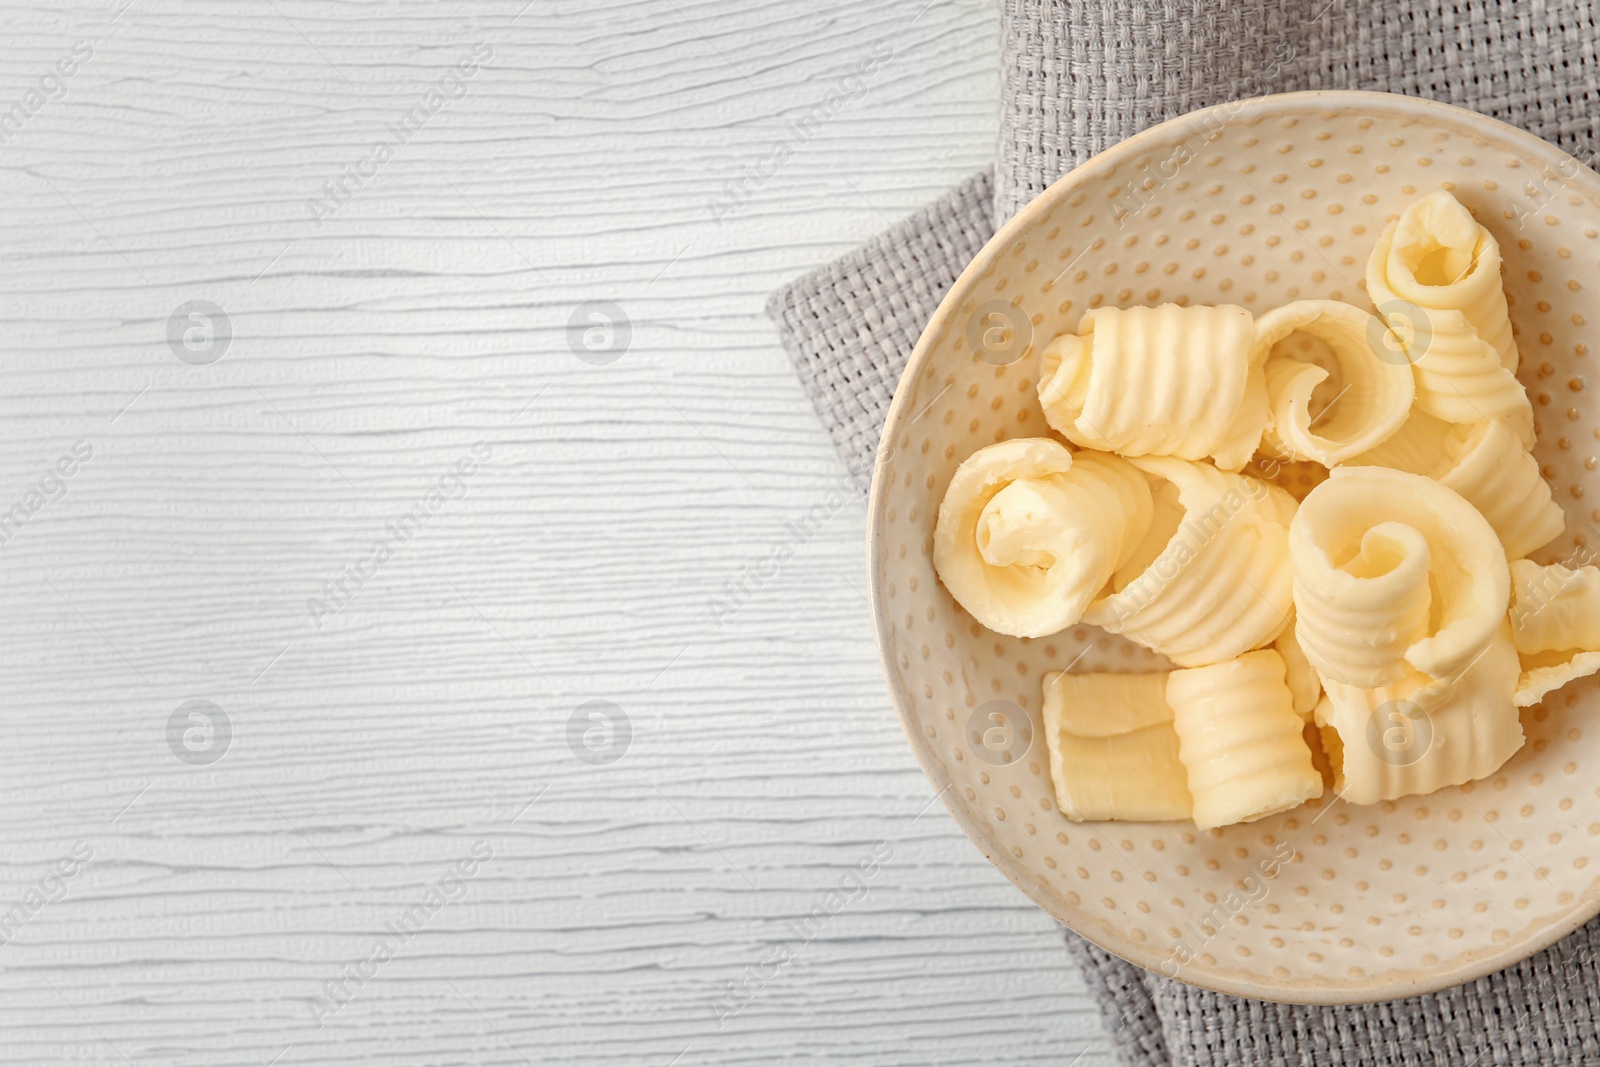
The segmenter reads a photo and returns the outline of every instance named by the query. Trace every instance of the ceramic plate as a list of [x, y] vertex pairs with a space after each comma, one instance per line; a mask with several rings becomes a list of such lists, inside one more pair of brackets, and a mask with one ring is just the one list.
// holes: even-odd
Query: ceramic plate
[[[1457, 108], [1381, 93], [1294, 93], [1216, 107], [1152, 128], [1079, 167], [1008, 222], [957, 281], [926, 329], [899, 385], [882, 440], [870, 508], [872, 588], [881, 654], [910, 745], [959, 823], [1000, 870], [1044, 909], [1085, 937], [1146, 968], [1229, 994], [1294, 1002], [1347, 1003], [1416, 995], [1486, 974], [1542, 949], [1600, 911], [1600, 693], [1593, 678], [1571, 683], [1522, 715], [1528, 744], [1491, 779], [1373, 807], [1326, 800], [1257, 822], [1201, 833], [1190, 824], [1070, 823], [1055, 808], [1040, 724], [1040, 676], [1054, 669], [1129, 671], [1165, 669], [1165, 659], [1086, 625], [1033, 641], [988, 632], [955, 604], [935, 576], [930, 555], [936, 510], [955, 467], [976, 449], [1000, 439], [1049, 433], [1036, 399], [1037, 350], [1095, 306], [1237, 303], [1257, 314], [1297, 298], [1330, 297], [1370, 307], [1362, 283], [1366, 258], [1384, 225], [1419, 196], [1448, 188], [1499, 238], [1524, 381], [1539, 419], [1536, 456], [1569, 518], [1565, 534], [1533, 558], [1552, 563], [1600, 533], [1600, 414], [1590, 389], [1592, 324], [1600, 319], [1600, 177], [1534, 136]], [[979, 739], [991, 707], [1015, 709], [1014, 737]], [[1002, 323], [998, 349], [982, 335]]]

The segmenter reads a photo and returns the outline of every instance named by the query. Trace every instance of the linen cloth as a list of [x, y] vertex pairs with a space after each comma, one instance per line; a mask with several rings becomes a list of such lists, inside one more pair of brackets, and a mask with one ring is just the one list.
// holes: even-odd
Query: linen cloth
[[[1252, 96], [1305, 89], [1368, 89], [1414, 95], [1467, 107], [1530, 131], [1591, 164], [1600, 141], [1600, 14], [1591, 0], [1047, 0], [1002, 0], [1001, 112], [995, 165], [848, 255], [778, 290], [767, 305], [803, 384], [847, 468], [866, 486], [882, 423], [904, 364], [942, 296], [999, 225], [1075, 165], [1146, 127], [1198, 108]], [[1120, 1060], [1131, 1067], [1241, 1067], [1245, 1065], [1439, 1065], [1475, 1067], [1600, 1063], [1600, 923], [1598, 918], [1545, 952], [1487, 978], [1431, 995], [1372, 1005], [1324, 1008], [1270, 1003], [1210, 993], [1142, 970], [1068, 932], [1067, 941], [1102, 1012]]]

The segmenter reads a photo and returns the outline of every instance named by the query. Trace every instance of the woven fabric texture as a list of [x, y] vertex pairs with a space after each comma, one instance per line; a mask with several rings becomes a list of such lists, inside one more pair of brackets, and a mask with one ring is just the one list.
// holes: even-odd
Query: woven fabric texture
[[[1591, 0], [1190, 0], [1002, 0], [1001, 95], [997, 164], [844, 258], [781, 289], [767, 305], [797, 370], [847, 468], [865, 483], [893, 390], [924, 324], [961, 271], [1003, 221], [1077, 164], [1127, 136], [1198, 107], [1269, 93], [1318, 88], [1372, 89], [1422, 96], [1478, 110], [1539, 135], [1589, 163], [1600, 144], [1600, 12]], [[1287, 1067], [1433, 1065], [1452, 1067], [1600, 1064], [1600, 924], [1599, 918], [1550, 949], [1493, 976], [1436, 994], [1380, 1004], [1331, 1008], [1290, 1006], [1211, 993], [1143, 971], [1069, 933], [1066, 939], [1098, 1003], [1118, 1057], [1130, 1067]]]
[[1316, 89], [1366, 89], [1420, 96], [1473, 109], [1534, 133], [1587, 161], [1600, 143], [1600, 85], [1597, 81], [1597, 5], [1588, 0], [1194, 0], [1006, 0], [1002, 5], [1002, 104], [995, 186], [997, 219], [1007, 219], [1067, 171], [1113, 144], [1162, 120], [1214, 104], [1277, 92]]

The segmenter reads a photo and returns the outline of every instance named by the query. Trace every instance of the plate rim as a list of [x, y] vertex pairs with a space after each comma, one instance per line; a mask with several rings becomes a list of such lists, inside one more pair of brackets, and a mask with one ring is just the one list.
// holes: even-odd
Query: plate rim
[[[923, 329], [896, 386], [879, 435], [869, 495], [866, 527], [869, 595], [878, 658], [900, 725], [917, 762], [963, 833], [1003, 875], [1043, 911], [1085, 940], [1158, 977], [1168, 977], [1158, 967], [1161, 957], [1129, 938], [1112, 944], [1084, 930], [1040, 893], [1031, 874], [988, 837], [960, 799], [951, 797], [956, 782], [936, 768], [931, 751], [917, 729], [892, 667], [891, 628], [885, 608], [882, 528], [887, 497], [883, 466], [909, 405], [910, 385], [922, 370], [933, 344], [961, 303], [950, 298], [984, 273], [1035, 217], [1055, 207], [1067, 191], [1137, 156], [1145, 145], [1162, 141], [1174, 128], [1223, 111], [1231, 123], [1247, 116], [1265, 118], [1284, 110], [1359, 108], [1387, 112], [1394, 118], [1448, 118], [1451, 122], [1477, 128], [1490, 138], [1513, 143], [1553, 168], [1577, 165], [1569, 181], [1588, 183], [1591, 198], [1600, 203], [1600, 175], [1560, 148], [1524, 130], [1467, 108], [1424, 98], [1366, 90], [1313, 90], [1265, 95], [1211, 105], [1166, 120], [1105, 149], [1066, 173], [1000, 226], [958, 276]], [[1365, 1004], [1418, 996], [1451, 988], [1510, 967], [1548, 948], [1600, 914], [1599, 881], [1577, 897], [1567, 917], [1509, 948], [1468, 957], [1462, 964], [1420, 980], [1362, 981], [1364, 987], [1330, 981], [1307, 988], [1284, 989], [1210, 974], [1172, 979], [1198, 988], [1254, 1000], [1324, 1006]]]

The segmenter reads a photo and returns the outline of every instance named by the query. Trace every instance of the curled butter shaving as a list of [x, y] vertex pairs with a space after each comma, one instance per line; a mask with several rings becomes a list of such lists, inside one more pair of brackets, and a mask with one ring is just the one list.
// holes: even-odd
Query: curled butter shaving
[[1271, 642], [1287, 623], [1290, 609], [1290, 578], [1286, 532], [1295, 508], [1294, 499], [1282, 490], [1246, 476], [1220, 471], [1209, 465], [1162, 457], [1146, 457], [1131, 461], [1154, 481], [1154, 516], [1141, 543], [1114, 575], [1109, 593], [1090, 605], [1083, 620], [1163, 653], [1180, 666], [1198, 666], [1226, 660]]
[[1416, 378], [1416, 408], [1447, 421], [1468, 424], [1511, 417], [1525, 448], [1532, 446], [1532, 414], [1526, 393], [1514, 375], [1519, 359], [1500, 276], [1501, 261], [1498, 243], [1449, 192], [1439, 191], [1412, 204], [1383, 233], [1368, 260], [1366, 278], [1369, 297], [1401, 341]]
[[1482, 651], [1505, 616], [1510, 596], [1506, 554], [1489, 523], [1459, 495], [1429, 478], [1383, 467], [1341, 467], [1306, 497], [1292, 523], [1289, 536], [1297, 640], [1324, 680], [1362, 688], [1399, 684], [1413, 669], [1434, 677], [1454, 676]]
[[1163, 455], [1195, 460], [1211, 457], [1224, 469], [1239, 470], [1257, 449], [1267, 421], [1265, 376], [1260, 362], [1252, 358], [1253, 320], [1249, 312], [1237, 306], [1189, 307], [1168, 304], [1153, 308], [1098, 308], [1085, 314], [1076, 334], [1061, 334], [1042, 350], [1038, 392], [1049, 426], [1077, 445], [1130, 456]]
[[1133, 553], [1151, 520], [1152, 506], [1148, 480], [1124, 460], [1110, 454], [1074, 453], [1058, 442], [1043, 437], [1000, 442], [975, 452], [956, 471], [940, 505], [934, 535], [934, 567], [950, 593], [978, 622], [1000, 633], [1023, 637], [1048, 636], [1076, 623], [1113, 574]]
[[1173, 671], [1168, 677], [1166, 694], [1193, 803], [1193, 819], [1200, 829], [1251, 821], [1291, 808], [1323, 794], [1323, 779], [1313, 764], [1285, 676], [1285, 662], [1277, 652], [1266, 648], [1214, 665]]
[[1309, 720], [1322, 693], [1321, 680], [1302, 649], [1295, 634], [1295, 627], [1290, 623], [1272, 644], [1283, 659], [1286, 669], [1286, 682], [1292, 695], [1294, 711], [1304, 720]]
[[1449, 191], [1439, 191], [1417, 201], [1386, 227], [1370, 255], [1366, 275], [1368, 294], [1382, 315], [1397, 300], [1431, 311], [1462, 312], [1473, 332], [1495, 350], [1496, 360], [1506, 371], [1515, 373], [1519, 360], [1501, 280], [1501, 255], [1497, 241]]
[[1350, 464], [1386, 466], [1433, 478], [1461, 495], [1484, 515], [1499, 537], [1509, 559], [1520, 559], [1562, 533], [1566, 519], [1533, 457], [1522, 445], [1518, 418], [1512, 417], [1469, 424], [1451, 423], [1416, 411], [1397, 433], [1376, 448], [1348, 460]]
[[1257, 360], [1263, 360], [1271, 417], [1265, 441], [1276, 455], [1293, 460], [1312, 459], [1328, 468], [1379, 445], [1399, 429], [1411, 411], [1415, 390], [1414, 376], [1406, 361], [1391, 354], [1397, 345], [1383, 321], [1355, 306], [1332, 300], [1302, 300], [1270, 311], [1256, 321]]
[[1335, 773], [1334, 788], [1342, 799], [1355, 804], [1370, 804], [1456, 785], [1492, 774], [1522, 746], [1524, 739], [1513, 698], [1520, 668], [1508, 625], [1501, 622], [1483, 649], [1455, 676], [1437, 679], [1415, 670], [1393, 685], [1373, 688], [1346, 685], [1324, 675], [1325, 697], [1314, 713]]
[[1539, 702], [1547, 693], [1575, 679], [1600, 671], [1600, 568], [1591, 565], [1574, 569], [1559, 565], [1541, 566], [1525, 559], [1512, 562], [1510, 625], [1523, 670], [1514, 700], [1521, 707]]

